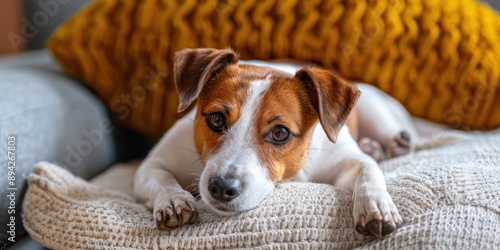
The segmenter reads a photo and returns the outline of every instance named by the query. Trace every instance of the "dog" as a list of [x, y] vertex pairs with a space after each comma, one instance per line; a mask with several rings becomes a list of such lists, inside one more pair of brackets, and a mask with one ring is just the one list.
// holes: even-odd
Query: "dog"
[[194, 186], [198, 188], [199, 196], [217, 214], [230, 215], [255, 208], [269, 195], [279, 183], [287, 181], [309, 181], [329, 184], [353, 191], [353, 216], [355, 230], [364, 235], [382, 237], [391, 233], [401, 226], [403, 221], [391, 197], [387, 191], [384, 176], [376, 162], [408, 153], [412, 150], [412, 139], [417, 135], [406, 110], [396, 101], [374, 87], [361, 84], [356, 85], [343, 80], [330, 71], [313, 66], [300, 67], [292, 64], [277, 64], [261, 62], [240, 62], [237, 53], [230, 49], [217, 49], [202, 48], [180, 50], [174, 56], [174, 78], [180, 101], [178, 107], [179, 113], [196, 104], [194, 108], [168, 131], [140, 165], [135, 176], [134, 195], [151, 210], [160, 230], [172, 229], [197, 221], [196, 198], [187, 190]]

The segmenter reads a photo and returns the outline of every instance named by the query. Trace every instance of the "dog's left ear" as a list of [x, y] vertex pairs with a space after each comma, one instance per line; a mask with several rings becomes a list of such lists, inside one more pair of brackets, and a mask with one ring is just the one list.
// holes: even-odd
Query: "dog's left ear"
[[230, 64], [236, 64], [238, 60], [238, 55], [232, 49], [222, 49], [201, 48], [199, 49], [185, 49], [176, 53], [174, 59], [174, 78], [180, 101], [178, 108], [179, 112], [183, 111], [199, 96], [204, 86], [217, 71]]
[[347, 82], [336, 76], [330, 71], [312, 67], [304, 67], [294, 75], [307, 86], [309, 95], [314, 108], [318, 114], [320, 122], [330, 141], [335, 143], [339, 132], [341, 128], [345, 123], [360, 94], [360, 92], [355, 85]]

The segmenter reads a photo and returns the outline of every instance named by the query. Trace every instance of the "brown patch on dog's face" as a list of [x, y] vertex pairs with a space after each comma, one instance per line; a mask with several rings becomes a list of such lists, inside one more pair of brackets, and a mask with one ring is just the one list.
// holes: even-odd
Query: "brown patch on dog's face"
[[[283, 75], [273, 75], [270, 88], [264, 95], [259, 111], [259, 115], [256, 121], [256, 126], [259, 132], [256, 143], [260, 158], [264, 165], [268, 167], [271, 181], [287, 180], [293, 177], [305, 164], [308, 158], [309, 148], [311, 141], [312, 133], [318, 120], [318, 116], [312, 105], [304, 85], [299, 81], [291, 76]], [[283, 141], [277, 141], [273, 140], [273, 132], [282, 133], [288, 134], [288, 138]]]

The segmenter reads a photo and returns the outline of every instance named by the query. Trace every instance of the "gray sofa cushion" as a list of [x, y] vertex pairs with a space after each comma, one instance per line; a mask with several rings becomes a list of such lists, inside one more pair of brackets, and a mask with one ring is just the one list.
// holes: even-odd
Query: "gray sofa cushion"
[[[25, 189], [23, 185], [35, 162], [43, 160], [59, 164], [74, 174], [87, 179], [101, 172], [115, 161], [115, 150], [113, 136], [114, 129], [102, 104], [88, 90], [81, 86], [74, 80], [64, 75], [57, 65], [45, 51], [37, 52], [0, 60], [0, 167], [0, 176], [2, 185], [0, 189], [0, 242], [8, 242], [6, 226], [9, 222], [8, 208], [10, 201], [8, 195], [11, 191], [15, 191], [16, 239], [20, 239], [23, 234], [21, 223], [21, 203]], [[15, 186], [16, 190], [7, 190], [8, 167], [7, 151], [8, 137], [15, 137], [15, 174]]]

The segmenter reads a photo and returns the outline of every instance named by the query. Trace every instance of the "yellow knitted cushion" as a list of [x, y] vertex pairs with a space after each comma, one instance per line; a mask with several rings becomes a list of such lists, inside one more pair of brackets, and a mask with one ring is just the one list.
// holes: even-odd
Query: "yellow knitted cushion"
[[473, 0], [438, 1], [434, 0], [268, 0], [264, 1], [250, 0], [221, 1], [213, 0], [143, 0], [139, 1], [113, 0], [96, 0], [55, 32], [48, 46], [67, 71], [79, 77], [105, 101], [118, 118], [135, 128], [157, 138], [177, 119], [177, 99], [172, 80], [172, 59], [174, 52], [186, 47], [208, 47], [223, 48], [230, 46], [241, 53], [243, 59], [262, 59], [289, 58], [314, 62], [337, 71], [348, 79], [371, 83], [395, 97], [414, 115], [463, 129], [492, 129], [500, 126], [500, 16], [488, 7]]

